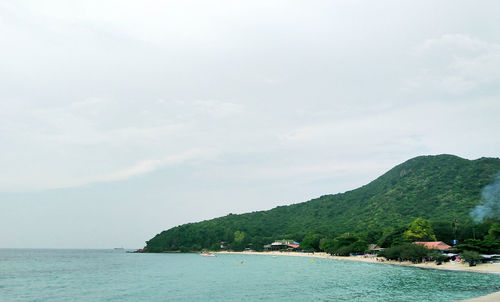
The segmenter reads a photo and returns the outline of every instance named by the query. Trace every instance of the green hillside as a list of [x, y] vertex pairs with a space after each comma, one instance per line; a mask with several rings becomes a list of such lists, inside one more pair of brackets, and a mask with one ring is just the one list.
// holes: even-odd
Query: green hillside
[[[301, 241], [307, 234], [320, 234], [326, 237], [332, 238], [346, 232], [364, 233], [367, 241], [376, 241], [389, 229], [405, 227], [416, 218], [420, 217], [431, 221], [439, 240], [451, 241], [451, 225], [455, 218], [458, 226], [458, 238], [471, 238], [472, 222], [469, 213], [477, 205], [482, 203], [481, 190], [495, 180], [495, 175], [500, 172], [500, 158], [483, 158], [475, 160], [468, 160], [450, 155], [437, 156], [422, 156], [411, 159], [397, 166], [370, 183], [357, 189], [340, 194], [327, 195], [305, 202], [288, 206], [282, 206], [269, 210], [237, 215], [230, 215], [210, 220], [178, 226], [162, 232], [147, 242], [144, 252], [181, 251], [208, 249], [217, 249], [221, 241], [236, 249], [248, 246], [258, 250], [265, 244], [275, 239], [290, 238]], [[477, 232], [487, 232], [487, 227], [478, 227]]]

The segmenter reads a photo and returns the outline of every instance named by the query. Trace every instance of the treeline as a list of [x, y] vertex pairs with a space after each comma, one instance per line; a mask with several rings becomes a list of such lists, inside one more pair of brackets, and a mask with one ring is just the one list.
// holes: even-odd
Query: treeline
[[[320, 234], [310, 234], [305, 237], [301, 244], [301, 248], [305, 251], [322, 251], [333, 255], [342, 256], [346, 256], [353, 254], [370, 252], [370, 244], [385, 248], [380, 255], [389, 259], [401, 259], [413, 261], [424, 257], [432, 257], [428, 249], [411, 244], [416, 241], [444, 241], [435, 234], [430, 222], [421, 218], [417, 218], [405, 228], [395, 229], [389, 229], [385, 232], [376, 240], [375, 234], [363, 233], [346, 233], [334, 238], [328, 238]], [[490, 219], [474, 226], [478, 229], [476, 240], [472, 238], [467, 239], [455, 246], [457, 252], [472, 251], [488, 254], [500, 252], [500, 220], [496, 219]], [[450, 224], [450, 229], [455, 226]], [[453, 242], [447, 242], [451, 245]]]
[[[404, 245], [417, 241], [434, 241], [439, 240], [451, 245], [453, 238], [457, 238], [459, 244], [455, 246], [460, 251], [468, 250], [483, 253], [500, 253], [500, 220], [491, 218], [477, 224], [456, 225], [456, 223], [432, 222], [418, 217], [411, 223], [405, 227], [391, 227], [378, 231], [347, 233], [335, 235], [320, 233], [304, 233], [286, 234], [275, 236], [251, 236], [246, 232], [239, 230], [232, 232], [229, 228], [222, 232], [210, 232], [210, 228], [205, 228], [202, 232], [198, 232], [199, 228], [193, 224], [183, 226], [182, 229], [172, 229], [168, 236], [164, 237], [171, 251], [179, 251], [183, 252], [198, 251], [205, 249], [216, 251], [221, 250], [221, 243], [223, 248], [236, 251], [241, 251], [247, 248], [258, 251], [262, 251], [264, 245], [280, 239], [293, 239], [300, 242], [301, 250], [309, 252], [316, 251], [326, 252], [333, 255], [346, 256], [350, 254], [369, 252], [368, 245], [374, 244], [382, 248], [387, 248]], [[158, 252], [167, 251], [161, 246], [156, 250], [148, 250], [148, 252]], [[154, 245], [148, 245], [149, 248], [154, 248]], [[176, 240], [181, 237], [185, 240]]]
[[162, 232], [146, 242], [145, 252], [218, 250], [222, 242], [227, 249], [242, 250], [248, 247], [254, 250], [262, 250], [264, 245], [278, 239], [294, 239], [306, 247], [311, 240], [314, 249], [320, 250], [320, 239], [351, 242], [353, 249], [363, 244], [376, 243], [380, 246], [387, 247], [404, 243], [404, 234], [412, 222], [419, 217], [429, 222], [436, 238], [450, 244], [453, 239], [471, 244], [481, 250], [487, 250], [489, 245], [470, 240], [483, 240], [495, 219], [487, 219], [477, 224], [473, 223], [469, 214], [476, 206], [482, 203], [481, 190], [487, 185], [495, 181], [494, 177], [500, 170], [500, 159], [484, 158], [472, 161], [449, 155], [417, 157], [397, 166], [367, 185], [357, 189], [340, 194], [328, 195], [306, 202], [287, 206], [282, 206], [269, 210], [238, 215], [230, 214], [226, 216], [205, 221], [178, 226]]
[[[470, 266], [476, 265], [476, 262], [483, 260], [482, 254], [498, 254], [500, 251], [500, 223], [497, 222], [492, 224], [487, 234], [481, 239], [467, 239], [464, 243], [454, 246], [453, 252], [459, 253], [460, 258], [468, 262]], [[443, 254], [420, 245], [408, 243], [403, 243], [403, 244], [392, 246], [377, 253], [377, 257], [383, 257], [389, 260], [404, 261], [410, 261], [414, 263], [419, 263], [424, 260], [429, 261], [429, 260], [434, 261], [438, 264], [450, 258]]]

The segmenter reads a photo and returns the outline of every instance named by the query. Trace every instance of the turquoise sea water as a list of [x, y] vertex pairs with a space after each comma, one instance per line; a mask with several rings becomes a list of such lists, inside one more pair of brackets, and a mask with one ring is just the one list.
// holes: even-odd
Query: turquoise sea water
[[60, 250], [0, 249], [0, 301], [277, 301], [452, 301], [479, 296], [500, 290], [500, 275], [441, 271], [326, 259], [314, 259], [303, 257], [274, 257], [263, 255], [219, 255], [213, 258], [203, 257], [197, 254], [134, 254], [110, 250]]

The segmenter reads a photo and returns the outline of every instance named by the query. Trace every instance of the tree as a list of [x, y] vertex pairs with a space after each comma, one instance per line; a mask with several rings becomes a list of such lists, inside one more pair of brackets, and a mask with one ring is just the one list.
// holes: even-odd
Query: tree
[[482, 241], [478, 239], [466, 239], [464, 242], [456, 246], [456, 248], [460, 251], [468, 251], [485, 252]]
[[433, 230], [429, 221], [421, 218], [416, 218], [409, 226], [409, 228], [404, 234], [407, 239], [413, 241], [435, 241], [436, 237], [434, 234]]
[[435, 221], [431, 222], [431, 226], [436, 237], [437, 238], [442, 241], [447, 243], [448, 244], [452, 244], [453, 240], [457, 238], [455, 234], [456, 234], [456, 229], [458, 228], [458, 224], [454, 219], [451, 223], [448, 221]]
[[320, 242], [320, 250], [330, 254], [333, 254], [335, 250], [335, 240], [333, 239], [322, 238]]
[[379, 246], [385, 248], [393, 246], [401, 245], [407, 243], [409, 243], [405, 236], [404, 235], [406, 229], [402, 227], [400, 228], [388, 227], [390, 228], [386, 228], [377, 243]]
[[471, 266], [475, 266], [477, 261], [482, 259], [482, 257], [478, 252], [472, 251], [463, 251], [460, 255], [460, 257], [470, 264], [468, 265]]
[[307, 251], [311, 250], [315, 251], [319, 251], [320, 249], [320, 242], [323, 236], [319, 234], [309, 234], [305, 236], [300, 244], [300, 248], [303, 250]]
[[414, 263], [421, 262], [423, 258], [428, 258], [433, 253], [428, 249], [423, 246], [414, 244], [405, 244], [403, 245], [390, 247], [383, 250], [378, 253], [378, 257], [385, 257], [386, 259], [393, 260], [411, 261]]
[[336, 247], [348, 246], [349, 245], [357, 241], [358, 239], [358, 237], [351, 233], [345, 233], [339, 236], [334, 239], [336, 243]]
[[483, 245], [486, 252], [493, 253], [498, 253], [500, 250], [500, 223], [494, 223], [490, 228], [487, 235], [484, 238]]
[[246, 242], [246, 236], [245, 232], [239, 231], [235, 231], [234, 234], [234, 240], [232, 244], [231, 243], [231, 248], [236, 251], [241, 251], [245, 248]]
[[357, 235], [350, 233], [346, 233], [339, 236], [334, 239], [322, 239], [320, 243], [320, 249], [328, 253], [333, 255], [344, 256], [348, 256], [352, 253], [361, 253], [365, 252], [367, 248], [367, 244], [365, 240]]
[[490, 240], [499, 240], [500, 238], [500, 223], [493, 223], [488, 231], [488, 235], [485, 236], [485, 239]]
[[366, 241], [359, 239], [359, 240], [353, 243], [349, 246], [351, 251], [349, 252], [354, 253], [362, 253], [366, 252], [367, 248], [368, 245]]

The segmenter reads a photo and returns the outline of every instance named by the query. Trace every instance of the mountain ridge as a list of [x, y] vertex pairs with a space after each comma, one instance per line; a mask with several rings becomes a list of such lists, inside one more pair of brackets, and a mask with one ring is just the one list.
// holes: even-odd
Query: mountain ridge
[[470, 160], [447, 154], [425, 155], [412, 158], [394, 167], [369, 183], [358, 188], [343, 193], [329, 194], [304, 202], [283, 206], [279, 206], [269, 210], [240, 214], [230, 214], [226, 216], [178, 226], [162, 232], [146, 242], [145, 252], [211, 249], [217, 249], [220, 242], [235, 243], [235, 234], [237, 233], [238, 246], [251, 246], [255, 248], [274, 239], [288, 237], [298, 239], [309, 233], [316, 233], [331, 237], [346, 232], [380, 232], [389, 227], [402, 227], [419, 217], [437, 222], [447, 223], [453, 220], [458, 221], [463, 225], [472, 223], [469, 213], [473, 208], [481, 203], [481, 189], [493, 182], [495, 176], [500, 170], [500, 159], [483, 157], [475, 160]]

